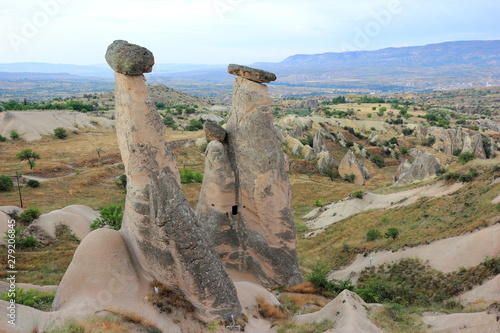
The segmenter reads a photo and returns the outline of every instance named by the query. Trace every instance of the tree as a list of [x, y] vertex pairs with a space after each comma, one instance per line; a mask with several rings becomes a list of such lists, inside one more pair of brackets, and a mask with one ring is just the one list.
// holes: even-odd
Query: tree
[[399, 234], [399, 230], [396, 228], [390, 227], [392, 228], [388, 228], [388, 231], [384, 234], [385, 238], [390, 238], [395, 239], [397, 238]]
[[25, 148], [27, 149], [24, 149], [20, 152], [16, 154], [17, 158], [21, 161], [27, 161], [27, 162], [32, 170], [35, 165], [36, 165], [35, 161], [36, 159], [40, 159], [40, 155], [29, 148]]
[[66, 138], [67, 136], [67, 132], [65, 128], [62, 127], [58, 127], [54, 129], [54, 134], [57, 138], [62, 139]]

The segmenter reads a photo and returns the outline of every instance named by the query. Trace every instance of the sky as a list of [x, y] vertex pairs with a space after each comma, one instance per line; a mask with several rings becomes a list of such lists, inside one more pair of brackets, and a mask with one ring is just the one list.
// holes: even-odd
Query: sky
[[0, 63], [29, 62], [88, 65], [105, 63], [104, 56], [107, 46], [117, 38], [146, 47], [154, 53], [156, 63], [224, 64], [231, 63], [250, 64], [256, 62], [279, 62], [292, 55], [379, 49], [389, 47], [415, 46], [457, 40], [489, 40], [500, 39], [500, 0], [342, 0], [122, 0], [0, 0]]

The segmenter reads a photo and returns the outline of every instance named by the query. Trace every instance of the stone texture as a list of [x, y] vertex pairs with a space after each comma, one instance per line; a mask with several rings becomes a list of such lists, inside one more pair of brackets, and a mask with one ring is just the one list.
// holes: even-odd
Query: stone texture
[[318, 162], [317, 161], [318, 169], [318, 170], [321, 175], [325, 175], [327, 170], [334, 168], [337, 166], [333, 158], [329, 152], [324, 152], [324, 151], [317, 154]]
[[228, 67], [228, 72], [231, 74], [259, 83], [268, 83], [276, 80], [277, 79], [275, 74], [262, 70], [245, 66], [234, 64], [230, 64]]
[[375, 131], [371, 133], [368, 139], [368, 141], [377, 145], [379, 145], [381, 142], [380, 134], [377, 132]]
[[205, 121], [204, 126], [205, 135], [208, 140], [213, 141], [224, 141], [226, 137], [226, 132], [224, 128], [216, 123], [212, 121]]
[[425, 152], [420, 152], [415, 159], [409, 168], [408, 167], [409, 162], [407, 160], [403, 161], [398, 169], [394, 178], [395, 182], [395, 185], [400, 185], [410, 183], [417, 180], [420, 180], [434, 176], [435, 176], [437, 170], [441, 168], [441, 165], [437, 159], [437, 158], [432, 155]]
[[298, 125], [292, 130], [291, 135], [295, 138], [303, 137], [303, 135], [304, 135], [302, 126]]
[[316, 152], [328, 152], [328, 150], [323, 136], [321, 132], [320, 131], [316, 131], [313, 141], [313, 146]]
[[116, 130], [118, 142], [128, 180], [126, 201], [121, 231], [127, 245], [137, 264], [150, 279], [155, 279], [167, 287], [180, 292], [193, 304], [200, 316], [207, 318], [219, 315], [227, 318], [232, 314], [236, 315], [241, 311], [234, 286], [220, 258], [209, 246], [204, 232], [201, 228], [180, 186], [180, 180], [175, 158], [165, 139], [165, 127], [160, 116], [149, 98], [144, 76], [140, 75], [132, 76], [115, 73]]
[[415, 134], [419, 139], [424, 140], [431, 136], [433, 136], [436, 140], [433, 148], [441, 150], [447, 154], [452, 155], [455, 150], [460, 150], [464, 152], [474, 152], [476, 157], [476, 158], [485, 159], [486, 157], [482, 141], [482, 136], [478, 132], [472, 135], [461, 129], [447, 129], [439, 127], [427, 127], [417, 126], [415, 130]]
[[341, 177], [345, 177], [348, 175], [353, 174], [355, 175], [354, 182], [357, 185], [364, 185], [366, 180], [370, 178], [369, 170], [358, 160], [353, 152], [349, 150], [340, 163], [338, 169], [339, 173]]
[[290, 183], [287, 172], [287, 165], [273, 126], [269, 94], [266, 86], [238, 77], [234, 82], [233, 102], [226, 128], [228, 135], [225, 143], [212, 142], [208, 148], [205, 169], [205, 175], [196, 212], [200, 223], [228, 269], [251, 273], [265, 286], [294, 285], [302, 281], [295, 248], [296, 238], [295, 226], [292, 215]]
[[127, 75], [139, 75], [151, 72], [154, 64], [154, 56], [148, 49], [134, 44], [131, 44], [126, 41], [121, 40], [117, 40], [108, 46], [105, 58], [110, 67], [116, 72]]

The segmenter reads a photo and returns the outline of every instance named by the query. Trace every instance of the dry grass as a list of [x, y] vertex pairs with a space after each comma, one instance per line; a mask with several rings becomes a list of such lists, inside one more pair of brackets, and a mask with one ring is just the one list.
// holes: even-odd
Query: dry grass
[[276, 320], [289, 318], [291, 314], [279, 306], [275, 306], [260, 296], [257, 296], [256, 299], [258, 307], [259, 313], [262, 317], [271, 319]]

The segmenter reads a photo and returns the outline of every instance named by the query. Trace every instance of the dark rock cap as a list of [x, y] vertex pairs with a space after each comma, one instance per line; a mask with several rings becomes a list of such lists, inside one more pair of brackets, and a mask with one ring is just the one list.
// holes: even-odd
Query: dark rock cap
[[255, 82], [262, 83], [268, 83], [277, 79], [276, 74], [262, 70], [249, 67], [235, 64], [230, 64], [228, 67], [228, 73], [239, 76], [250, 80]]
[[117, 40], [108, 46], [105, 58], [107, 62], [113, 70], [119, 73], [127, 75], [138, 75], [151, 72], [154, 64], [154, 57], [151, 51], [145, 48], [135, 44], [131, 44], [123, 40]]
[[217, 141], [221, 141], [222, 143], [226, 137], [226, 133], [225, 129], [216, 123], [208, 120], [204, 124], [205, 135], [208, 140], [212, 141], [216, 140]]

